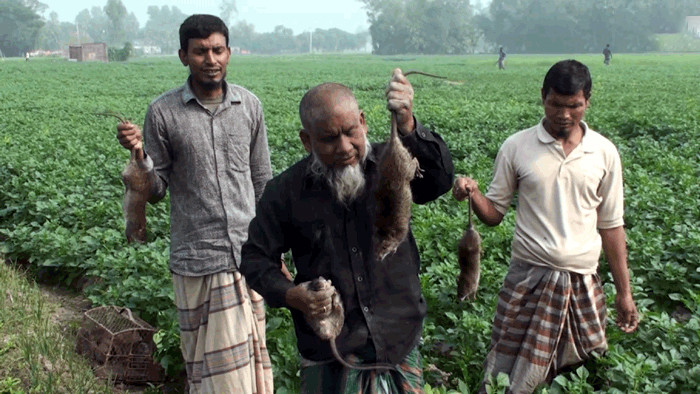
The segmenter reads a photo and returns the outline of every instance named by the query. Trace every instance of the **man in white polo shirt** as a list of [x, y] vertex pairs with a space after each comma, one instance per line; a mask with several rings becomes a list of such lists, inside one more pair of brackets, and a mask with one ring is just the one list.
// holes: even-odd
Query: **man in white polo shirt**
[[617, 326], [626, 333], [635, 331], [639, 319], [630, 288], [623, 216], [623, 187], [621, 161], [616, 148], [609, 140], [587, 126], [582, 119], [588, 106], [592, 84], [588, 68], [576, 60], [564, 60], [552, 66], [545, 77], [541, 93], [545, 115], [539, 124], [510, 136], [502, 145], [496, 158], [493, 180], [485, 196], [480, 193], [477, 182], [470, 178], [458, 178], [453, 189], [454, 198], [461, 201], [471, 194], [474, 211], [481, 221], [490, 226], [499, 225], [517, 192], [516, 219], [510, 267], [501, 289], [492, 332], [491, 347], [484, 365], [485, 375], [481, 390], [489, 378], [503, 372], [509, 375], [512, 393], [532, 393], [540, 383], [549, 382], [562, 368], [583, 362], [595, 353], [602, 354], [608, 349], [605, 335], [606, 313], [605, 297], [597, 271], [601, 248], [605, 253], [616, 288]]

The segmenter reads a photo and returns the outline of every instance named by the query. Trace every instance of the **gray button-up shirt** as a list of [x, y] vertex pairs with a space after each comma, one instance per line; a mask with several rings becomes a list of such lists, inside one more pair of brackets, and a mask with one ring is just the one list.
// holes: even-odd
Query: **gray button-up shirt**
[[213, 114], [201, 104], [192, 91], [188, 80], [183, 86], [164, 93], [149, 105], [144, 125], [145, 150], [152, 159], [157, 176], [153, 201], [163, 198], [168, 187], [170, 188], [170, 223], [171, 229], [170, 270], [176, 274], [188, 276], [198, 276], [237, 269], [240, 262], [240, 248], [247, 238], [248, 225], [255, 212], [255, 205], [272, 173], [262, 106], [258, 98], [246, 89], [236, 85], [224, 83], [224, 99]]

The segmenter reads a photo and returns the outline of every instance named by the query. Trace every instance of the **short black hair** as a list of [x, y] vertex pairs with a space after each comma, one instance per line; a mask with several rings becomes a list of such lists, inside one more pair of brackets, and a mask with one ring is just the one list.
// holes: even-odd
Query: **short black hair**
[[220, 33], [226, 37], [226, 46], [229, 47], [229, 32], [225, 23], [217, 16], [205, 14], [194, 14], [185, 19], [180, 26], [179, 30], [180, 48], [187, 53], [189, 39], [194, 38], [196, 39], [209, 37], [212, 33]]
[[545, 76], [542, 91], [543, 100], [552, 88], [557, 93], [563, 95], [573, 95], [582, 90], [585, 98], [588, 100], [591, 94], [592, 82], [588, 67], [581, 63], [572, 59], [559, 61], [551, 67]]

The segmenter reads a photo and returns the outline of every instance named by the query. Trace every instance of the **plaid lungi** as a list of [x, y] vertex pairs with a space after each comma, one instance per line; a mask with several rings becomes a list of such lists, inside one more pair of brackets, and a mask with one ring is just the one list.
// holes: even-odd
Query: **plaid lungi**
[[180, 328], [181, 348], [186, 365], [190, 393], [273, 393], [273, 377], [271, 364], [265, 341], [265, 311], [262, 297], [250, 289], [239, 272], [224, 272], [198, 277], [189, 277], [173, 274], [173, 281]]
[[[394, 370], [359, 370], [346, 368], [338, 362], [333, 360], [326, 362], [314, 362], [302, 359], [301, 378], [301, 393], [307, 394], [422, 394], [424, 385], [420, 353], [416, 346]], [[354, 357], [348, 357], [351, 361]]]
[[584, 275], [542, 267], [516, 261], [512, 261], [500, 293], [492, 330], [491, 347], [485, 362], [485, 379], [480, 391], [490, 376], [496, 377], [500, 371], [509, 375], [511, 393], [532, 393], [539, 384], [549, 381], [564, 367], [580, 363], [591, 357], [595, 353], [601, 355], [608, 349], [605, 336], [606, 314], [605, 296], [597, 274]]

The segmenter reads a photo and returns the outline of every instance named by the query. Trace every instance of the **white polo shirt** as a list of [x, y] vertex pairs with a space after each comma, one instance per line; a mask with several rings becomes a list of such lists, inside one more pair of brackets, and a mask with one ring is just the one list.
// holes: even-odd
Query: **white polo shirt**
[[541, 121], [538, 125], [510, 136], [502, 145], [496, 158], [494, 178], [486, 194], [500, 213], [505, 214], [512, 201], [515, 192], [517, 192], [516, 222], [512, 247], [512, 257], [536, 265], [585, 274], [594, 273], [597, 268], [602, 244], [597, 228], [608, 229], [623, 225], [623, 185], [621, 161], [617, 149], [608, 139], [591, 129], [583, 122], [584, 134], [581, 143], [565, 156], [561, 143], [555, 140], [544, 128]]

